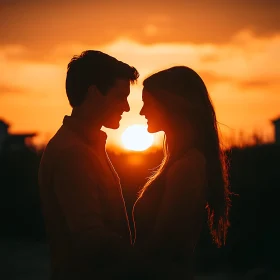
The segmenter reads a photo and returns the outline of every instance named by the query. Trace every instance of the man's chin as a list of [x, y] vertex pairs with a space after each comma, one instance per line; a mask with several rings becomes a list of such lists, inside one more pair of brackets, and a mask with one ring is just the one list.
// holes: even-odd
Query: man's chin
[[112, 121], [112, 123], [108, 123], [103, 125], [105, 127], [111, 129], [118, 129], [120, 127], [120, 123], [118, 122], [113, 123]]

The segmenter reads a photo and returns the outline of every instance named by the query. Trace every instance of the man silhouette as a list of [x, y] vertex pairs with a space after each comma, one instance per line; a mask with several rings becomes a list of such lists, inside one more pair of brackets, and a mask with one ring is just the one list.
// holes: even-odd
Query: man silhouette
[[109, 159], [105, 149], [107, 135], [101, 130], [102, 126], [114, 129], [118, 128], [122, 113], [130, 110], [127, 98], [130, 92], [130, 84], [136, 82], [139, 75], [136, 69], [100, 51], [89, 50], [84, 52], [79, 56], [74, 56], [68, 65], [66, 84], [66, 91], [72, 110], [71, 116], [65, 116], [62, 125], [48, 144], [42, 158], [39, 171], [39, 181], [42, 205], [51, 254], [52, 279], [112, 279], [118, 265], [131, 243], [131, 235], [121, 188], [118, 176]]

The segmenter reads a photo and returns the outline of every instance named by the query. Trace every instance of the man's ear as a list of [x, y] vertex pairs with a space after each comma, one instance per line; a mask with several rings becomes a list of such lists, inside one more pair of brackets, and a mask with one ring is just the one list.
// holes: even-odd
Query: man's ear
[[88, 89], [88, 93], [91, 97], [100, 98], [102, 96], [103, 96], [99, 89], [95, 86], [97, 85], [90, 85]]
[[90, 85], [88, 89], [88, 94], [92, 95], [92, 96], [96, 95], [98, 90], [96, 86], [94, 85]]

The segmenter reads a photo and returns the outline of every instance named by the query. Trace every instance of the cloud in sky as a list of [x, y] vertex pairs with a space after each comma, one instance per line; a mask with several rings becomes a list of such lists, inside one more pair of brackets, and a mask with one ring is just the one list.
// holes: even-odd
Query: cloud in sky
[[[266, 135], [271, 135], [272, 129], [269, 123], [272, 118], [279, 114], [280, 96], [280, 55], [278, 51], [280, 47], [280, 33], [266, 37], [257, 36], [249, 30], [243, 30], [237, 34], [226, 44], [221, 45], [212, 43], [204, 44], [189, 43], [181, 44], [162, 43], [148, 46], [126, 38], [121, 38], [110, 44], [104, 45], [98, 48], [136, 67], [141, 75], [138, 85], [132, 87], [132, 92], [129, 98], [132, 110], [124, 115], [120, 131], [108, 132], [109, 139], [119, 139], [121, 131], [128, 125], [135, 123], [145, 123], [144, 119], [138, 115], [141, 105], [141, 81], [149, 74], [160, 69], [180, 64], [189, 66], [198, 72], [205, 81], [217, 111], [218, 120], [225, 125], [222, 129], [227, 134], [238, 133], [241, 129], [248, 133], [260, 128]], [[15, 100], [12, 96], [5, 94], [0, 95], [0, 112], [12, 122], [15, 130], [25, 127], [39, 131], [54, 133], [60, 124], [64, 113], [68, 113], [70, 109], [65, 93], [64, 84], [67, 64], [73, 55], [77, 54], [86, 49], [91, 49], [95, 46], [88, 44], [59, 44], [49, 50], [49, 56], [47, 60], [37, 61], [24, 60], [26, 48], [16, 45], [0, 47], [0, 68], [5, 70], [0, 78], [0, 84], [13, 86], [32, 93], [32, 98], [22, 93], [20, 99]]]
[[26, 94], [26, 90], [21, 87], [17, 87], [12, 85], [6, 84], [0, 84], [0, 96], [4, 94], [10, 94], [15, 95], [22, 94], [22, 93]]
[[125, 37], [143, 44], [170, 43], [189, 43], [202, 44], [206, 43], [221, 44], [226, 44], [231, 40], [232, 36], [241, 30], [248, 29], [258, 36], [270, 36], [280, 32], [280, 23], [279, 19], [280, 1], [270, 0], [252, 0], [242, 1], [230, 0], [226, 1], [218, 0], [205, 0], [191, 1], [181, 0], [151, 1], [145, 0], [132, 3], [129, 1], [116, 1], [110, 0], [102, 1], [62, 0], [58, 1], [28, 0], [24, 1], [16, 0], [2, 0], [0, 6], [0, 45], [17, 45], [25, 47], [29, 50], [30, 57], [42, 58], [49, 55], [49, 50], [58, 45], [67, 44], [78, 44], [100, 46], [112, 43], [120, 37]]

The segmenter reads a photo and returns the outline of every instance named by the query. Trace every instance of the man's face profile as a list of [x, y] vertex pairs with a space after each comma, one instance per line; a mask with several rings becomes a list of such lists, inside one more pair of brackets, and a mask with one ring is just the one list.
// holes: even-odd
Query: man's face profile
[[113, 129], [118, 129], [120, 124], [120, 121], [124, 112], [128, 112], [130, 111], [130, 107], [127, 99], [130, 93], [130, 80], [116, 79], [115, 83], [114, 84], [107, 92], [105, 97], [104, 110], [104, 121], [103, 126]]

